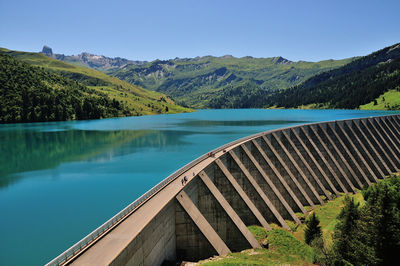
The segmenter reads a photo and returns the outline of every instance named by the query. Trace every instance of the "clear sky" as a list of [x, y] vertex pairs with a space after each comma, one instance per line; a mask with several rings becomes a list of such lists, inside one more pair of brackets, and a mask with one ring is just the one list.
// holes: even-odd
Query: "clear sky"
[[149, 0], [134, 1], [112, 0], [42, 0], [0, 0], [0, 47], [16, 50], [31, 51], [39, 51], [44, 44], [49, 45], [55, 53], [76, 54], [85, 51], [112, 57], [118, 56], [135, 60], [148, 60], [211, 55], [218, 56], [229, 54], [239, 57], [245, 56], [264, 57], [281, 56], [294, 61], [301, 60], [314, 61], [326, 59], [337, 59], [366, 54], [390, 45], [400, 42], [400, 0], [295, 0], [291, 1], [245, 0], [165, 0], [161, 1]]

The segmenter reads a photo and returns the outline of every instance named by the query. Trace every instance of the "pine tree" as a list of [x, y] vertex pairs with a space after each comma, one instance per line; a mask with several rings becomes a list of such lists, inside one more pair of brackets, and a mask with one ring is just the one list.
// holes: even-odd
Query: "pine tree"
[[366, 214], [365, 216], [370, 220], [369, 227], [370, 235], [373, 236], [370, 244], [375, 250], [377, 259], [384, 265], [391, 265], [395, 263], [397, 259], [397, 255], [400, 251], [400, 177], [393, 177], [368, 188], [367, 190], [363, 191], [363, 195], [366, 201], [365, 207], [363, 209]]
[[341, 211], [338, 217], [339, 222], [335, 228], [335, 232], [333, 236], [334, 242], [334, 251], [338, 258], [338, 261], [347, 262], [351, 262], [356, 261], [355, 256], [355, 250], [358, 248], [354, 241], [354, 236], [359, 229], [357, 223], [360, 218], [359, 208], [359, 204], [355, 202], [353, 198], [346, 196], [344, 200], [345, 205]]
[[311, 242], [315, 239], [319, 238], [322, 236], [321, 227], [319, 224], [320, 222], [314, 212], [312, 215], [306, 223], [305, 234], [305, 241], [307, 244], [311, 244]]

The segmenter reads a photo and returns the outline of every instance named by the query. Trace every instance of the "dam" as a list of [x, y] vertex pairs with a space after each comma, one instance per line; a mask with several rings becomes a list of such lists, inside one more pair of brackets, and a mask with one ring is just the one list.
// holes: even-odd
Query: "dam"
[[220, 255], [260, 246], [246, 227], [257, 224], [269, 229], [272, 222], [288, 229], [287, 220], [300, 223], [295, 213], [306, 212], [305, 207], [322, 204], [341, 193], [353, 193], [399, 170], [400, 162], [400, 120], [398, 115], [384, 116], [308, 124], [259, 133], [227, 144], [208, 153], [193, 161], [162, 181], [86, 237], [54, 259], [48, 265], [155, 265], [177, 261], [196, 261], [216, 255]]

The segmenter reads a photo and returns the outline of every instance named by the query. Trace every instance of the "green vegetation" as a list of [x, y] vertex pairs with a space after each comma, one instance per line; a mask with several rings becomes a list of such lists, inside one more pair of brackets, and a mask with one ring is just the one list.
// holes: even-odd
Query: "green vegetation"
[[397, 255], [400, 250], [400, 175], [395, 175], [390, 178], [381, 181], [356, 194], [341, 196], [321, 206], [317, 206], [306, 214], [307, 222], [299, 226], [292, 232], [280, 228], [276, 225], [272, 225], [273, 229], [268, 232], [260, 226], [249, 226], [249, 229], [260, 243], [268, 242], [269, 246], [265, 249], [252, 249], [226, 255], [200, 262], [200, 264], [211, 265], [274, 265], [281, 264], [304, 265], [316, 263], [320, 265], [397, 265]]
[[0, 123], [21, 122], [54, 121], [77, 119], [91, 119], [129, 115], [129, 110], [122, 104], [114, 99], [110, 99], [107, 95], [88, 88], [76, 82], [58, 75], [16, 60], [8, 55], [0, 54], [0, 101], [2, 104], [0, 110]]
[[[312, 265], [314, 254], [312, 248], [297, 239], [289, 232], [280, 228], [275, 228], [267, 233], [269, 245], [269, 249], [264, 249], [246, 250], [242, 252], [229, 254], [226, 256], [205, 262], [199, 262], [203, 265], [275, 265], [283, 263], [290, 264]], [[262, 228], [256, 229], [254, 226], [250, 227], [252, 231], [259, 233], [263, 230]]]
[[343, 108], [352, 109], [356, 108], [371, 109], [399, 109], [400, 105], [399, 101], [400, 81], [400, 44], [396, 44], [358, 59], [342, 67], [322, 73], [310, 78], [301, 84], [283, 91], [276, 92], [267, 99], [266, 104], [269, 106], [291, 108], [303, 107], [310, 108]]
[[397, 90], [390, 90], [381, 95], [370, 103], [363, 105], [360, 106], [360, 109], [371, 110], [399, 110], [400, 108], [400, 90], [399, 92], [400, 85]]
[[[291, 228], [292, 232], [283, 229], [272, 223], [273, 230], [268, 232], [263, 227], [257, 226], [248, 226], [249, 229], [260, 243], [267, 240], [269, 244], [269, 249], [252, 249], [243, 251], [239, 253], [232, 253], [226, 256], [221, 256], [209, 261], [205, 261], [204, 265], [272, 265], [283, 264], [302, 265], [313, 264], [319, 253], [319, 252], [305, 243], [305, 232], [307, 225], [304, 223], [298, 226], [291, 221]], [[305, 215], [302, 213], [295, 214], [306, 219], [315, 215], [320, 220], [319, 225], [320, 226], [324, 242], [328, 245], [332, 245], [332, 237], [336, 224], [340, 221], [336, 218], [340, 213], [344, 205], [345, 196], [342, 196], [328, 202], [322, 206], [318, 205], [312, 210]], [[359, 202], [363, 200], [361, 192], [350, 196], [355, 202]]]
[[312, 241], [322, 236], [321, 226], [319, 224], [320, 222], [315, 213], [313, 213], [306, 222], [305, 235], [305, 243], [307, 244], [311, 244]]
[[[0, 48], [1, 53], [6, 53], [35, 66], [40, 66], [81, 83], [97, 91], [106, 93], [110, 98], [122, 102], [134, 115], [183, 112], [191, 110], [175, 105], [167, 95], [174, 99], [181, 105], [196, 108], [293, 108], [316, 109], [336, 108], [355, 109], [353, 108], [396, 110], [400, 108], [400, 44], [396, 44], [364, 57], [339, 60], [328, 60], [317, 62], [292, 62], [281, 57], [263, 58], [222, 56], [218, 57], [208, 56], [137, 63], [119, 58], [115, 59], [120, 67], [99, 67], [95, 64], [89, 64], [93, 69], [83, 67], [77, 62], [73, 65], [47, 57], [42, 54], [17, 52]], [[59, 55], [59, 59], [68, 61], [70, 57]], [[94, 69], [103, 69], [110, 76]]]
[[339, 221], [335, 229], [331, 257], [332, 264], [374, 265], [396, 265], [398, 252], [400, 251], [400, 176], [395, 176], [371, 186], [362, 192], [366, 203], [361, 207], [350, 198], [346, 198], [345, 206], [338, 217]]
[[[8, 106], [3, 106], [3, 116], [12, 116], [0, 121], [4, 122], [53, 121], [75, 119], [88, 119], [120, 116], [186, 112], [192, 110], [175, 105], [173, 101], [163, 94], [149, 91], [92, 69], [77, 66], [53, 59], [38, 53], [18, 52], [0, 48], [2, 85], [0, 89], [8, 94], [6, 101]], [[34, 112], [30, 112], [33, 117], [17, 114], [12, 114], [12, 109], [23, 109], [22, 102], [22, 95], [28, 94], [30, 98], [41, 99], [39, 105], [46, 101], [46, 106]], [[54, 108], [54, 101], [62, 101], [65, 110], [58, 117], [56, 113], [60, 108], [58, 102]], [[77, 106], [80, 100], [83, 110], [86, 114], [80, 116]], [[86, 106], [96, 110], [86, 110]], [[83, 104], [87, 97], [87, 105]], [[44, 100], [47, 96], [50, 100]], [[50, 112], [47, 108], [53, 108]], [[38, 104], [33, 102], [28, 104]]]
[[252, 108], [265, 106], [265, 100], [271, 92], [295, 85], [318, 73], [339, 67], [351, 62], [353, 58], [341, 60], [329, 60], [317, 62], [292, 62], [281, 57], [267, 58], [257, 58], [249, 57], [237, 58], [230, 56], [217, 57], [206, 56], [193, 58], [176, 59], [163, 61], [159, 60], [139, 65], [131, 64], [119, 69], [111, 69], [107, 73], [114, 76], [147, 89], [164, 93], [172, 97], [182, 104], [196, 108]]
[[253, 225], [248, 227], [249, 231], [253, 234], [257, 241], [260, 243], [266, 238], [268, 232], [265, 228], [260, 226]]

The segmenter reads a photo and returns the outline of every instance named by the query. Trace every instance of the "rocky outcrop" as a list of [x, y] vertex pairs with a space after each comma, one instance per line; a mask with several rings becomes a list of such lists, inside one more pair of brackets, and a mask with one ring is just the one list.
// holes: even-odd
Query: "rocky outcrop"
[[48, 47], [50, 46], [44, 45], [41, 52], [39, 52], [49, 57], [53, 57], [53, 55], [52, 48]]
[[105, 70], [122, 68], [129, 64], [139, 65], [147, 63], [146, 61], [134, 61], [118, 57], [112, 58], [101, 55], [92, 54], [85, 52], [75, 55], [53, 54], [52, 48], [45, 45], [40, 53], [41, 53], [49, 57], [64, 61], [70, 63], [77, 64], [96, 69], [101, 70]]
[[272, 60], [275, 64], [288, 64], [293, 63], [293, 62], [280, 56], [278, 57], [273, 57]]

